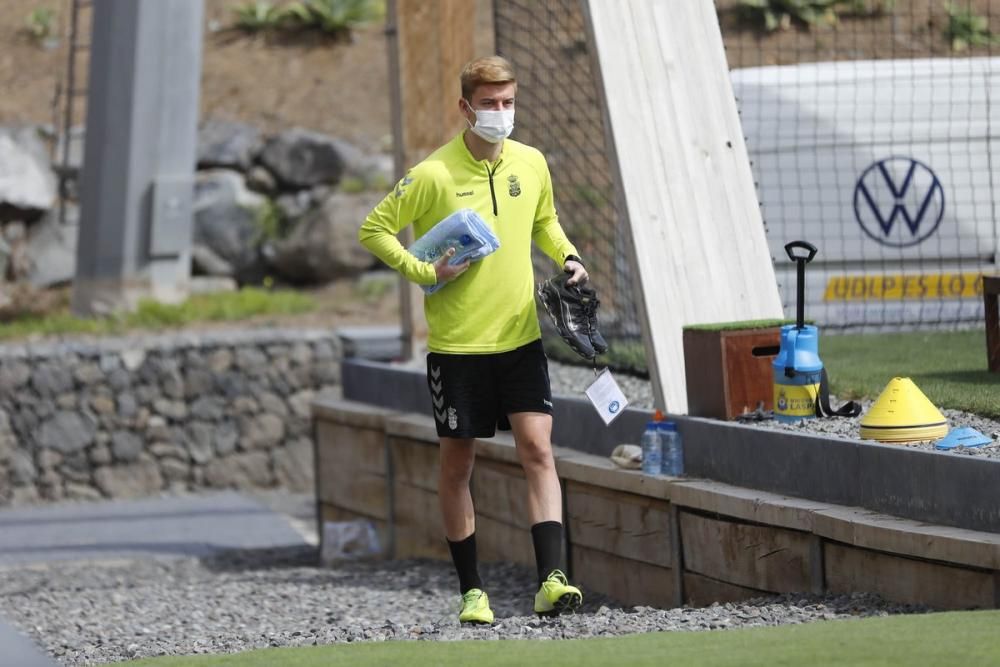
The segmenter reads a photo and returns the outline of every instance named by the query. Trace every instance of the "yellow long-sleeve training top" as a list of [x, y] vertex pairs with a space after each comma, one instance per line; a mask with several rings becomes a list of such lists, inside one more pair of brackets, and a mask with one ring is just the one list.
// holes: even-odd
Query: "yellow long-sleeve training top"
[[417, 239], [447, 216], [462, 208], [474, 209], [492, 229], [500, 241], [500, 249], [485, 258], [472, 263], [469, 269], [436, 293], [424, 297], [424, 310], [429, 329], [428, 350], [449, 353], [489, 353], [509, 351], [539, 338], [540, 332], [533, 297], [532, 241], [561, 267], [567, 256], [579, 254], [561, 229], [554, 206], [551, 178], [544, 156], [537, 149], [506, 138], [496, 162], [476, 161], [465, 144], [461, 133], [415, 166], [369, 214], [359, 230], [359, 241], [384, 263], [417, 284], [428, 285], [437, 282], [433, 264], [417, 259], [404, 248], [395, 235], [411, 223]]

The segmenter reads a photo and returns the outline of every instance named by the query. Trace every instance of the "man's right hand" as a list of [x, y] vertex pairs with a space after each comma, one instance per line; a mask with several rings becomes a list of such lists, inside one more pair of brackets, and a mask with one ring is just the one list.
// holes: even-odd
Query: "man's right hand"
[[433, 263], [435, 270], [438, 284], [442, 284], [452, 280], [469, 268], [470, 260], [464, 262], [456, 265], [451, 265], [447, 262], [455, 255], [455, 248], [449, 248], [442, 257]]

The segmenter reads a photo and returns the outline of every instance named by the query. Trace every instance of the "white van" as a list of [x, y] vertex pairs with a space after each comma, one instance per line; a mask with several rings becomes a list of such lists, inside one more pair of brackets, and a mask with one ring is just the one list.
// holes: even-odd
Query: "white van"
[[825, 327], [857, 330], [955, 327], [983, 320], [982, 273], [997, 272], [1000, 236], [1000, 58], [941, 59], [837, 62], [740, 69], [731, 72], [786, 314], [795, 317], [795, 265], [785, 256], [784, 245], [791, 240], [809, 240], [819, 252], [806, 271], [806, 317]]

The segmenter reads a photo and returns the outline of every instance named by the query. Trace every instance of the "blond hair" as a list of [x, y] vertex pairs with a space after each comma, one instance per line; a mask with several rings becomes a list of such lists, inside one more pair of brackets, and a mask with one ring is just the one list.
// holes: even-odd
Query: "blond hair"
[[485, 84], [496, 84], [517, 83], [511, 62], [500, 56], [489, 56], [475, 59], [466, 64], [463, 68], [460, 77], [462, 97], [469, 100], [478, 87]]

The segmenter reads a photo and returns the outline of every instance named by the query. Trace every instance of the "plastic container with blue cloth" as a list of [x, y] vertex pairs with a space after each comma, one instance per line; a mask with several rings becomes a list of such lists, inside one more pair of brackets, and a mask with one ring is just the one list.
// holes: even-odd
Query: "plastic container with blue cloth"
[[[474, 211], [466, 208], [455, 212], [439, 222], [411, 245], [407, 250], [421, 261], [435, 262], [447, 252], [448, 248], [454, 247], [456, 252], [449, 262], [453, 266], [467, 261], [478, 261], [496, 251], [501, 245], [489, 225]], [[449, 283], [440, 283], [433, 285], [421, 285], [425, 293], [432, 294]]]

